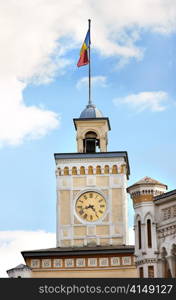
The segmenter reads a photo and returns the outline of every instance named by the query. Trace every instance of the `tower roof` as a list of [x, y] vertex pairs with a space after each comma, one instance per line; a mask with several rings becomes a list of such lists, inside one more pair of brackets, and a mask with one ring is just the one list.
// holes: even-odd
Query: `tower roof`
[[81, 112], [80, 117], [81, 118], [103, 118], [103, 115], [101, 111], [97, 109], [95, 105], [91, 104], [88, 104], [85, 109]]
[[160, 182], [150, 177], [145, 176], [145, 177], [135, 183], [129, 187], [128, 186], [128, 190], [129, 188], [141, 185], [147, 185], [151, 186], [152, 185], [156, 185], [165, 186], [167, 189], [167, 185]]

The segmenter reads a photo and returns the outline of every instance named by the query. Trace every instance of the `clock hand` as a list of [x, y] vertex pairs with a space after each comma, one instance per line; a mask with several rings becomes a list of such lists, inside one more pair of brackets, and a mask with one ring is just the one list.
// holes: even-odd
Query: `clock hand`
[[98, 216], [95, 209], [94, 205], [90, 205], [90, 203], [88, 207], [87, 205], [84, 209], [89, 209], [90, 208], [94, 211], [97, 218], [98, 218]]
[[95, 212], [95, 214], [97, 217], [98, 219], [98, 216], [96, 212], [95, 208], [92, 204], [90, 208]]

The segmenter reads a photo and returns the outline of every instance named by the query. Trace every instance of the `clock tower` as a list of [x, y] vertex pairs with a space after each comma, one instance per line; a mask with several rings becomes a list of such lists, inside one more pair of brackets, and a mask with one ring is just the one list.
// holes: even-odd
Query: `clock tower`
[[111, 129], [109, 119], [103, 115], [93, 104], [88, 104], [79, 117], [73, 120], [76, 131], [77, 149], [76, 153], [55, 153], [56, 169], [57, 195], [57, 206], [56, 210], [57, 220], [57, 247], [72, 247], [123, 245], [128, 243], [128, 236], [127, 199], [127, 195], [126, 191], [129, 172], [129, 166], [127, 152], [107, 152], [108, 140], [108, 131]]
[[76, 132], [77, 148], [77, 152], [71, 153], [54, 153], [56, 168], [56, 189], [57, 193], [56, 204], [56, 248], [25, 251], [21, 251], [27, 266], [27, 273], [29, 277], [64, 277], [68, 278], [81, 277], [91, 278], [110, 277], [137, 277], [137, 271], [134, 258], [134, 246], [128, 245], [127, 196], [127, 181], [130, 174], [127, 151], [118, 151], [110, 152], [107, 150], [108, 142], [108, 133], [110, 129], [110, 123], [108, 118], [103, 116], [101, 112], [90, 102], [78, 117], [73, 120]]

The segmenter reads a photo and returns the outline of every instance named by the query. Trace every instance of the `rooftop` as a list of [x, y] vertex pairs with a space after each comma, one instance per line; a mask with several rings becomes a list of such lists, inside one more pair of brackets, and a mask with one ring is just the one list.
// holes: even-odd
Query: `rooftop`
[[167, 189], [167, 185], [160, 182], [150, 177], [147, 177], [147, 176], [143, 178], [135, 183], [129, 187], [129, 188], [140, 185], [147, 185], [151, 186], [152, 185], [156, 185], [165, 186]]
[[92, 104], [88, 104], [85, 109], [81, 112], [80, 117], [81, 118], [102, 118], [103, 116], [102, 112], [96, 108], [96, 106]]
[[132, 245], [120, 245], [116, 246], [107, 246], [101, 247], [103, 246], [92, 247], [86, 246], [88, 247], [78, 247], [66, 248], [60, 247], [43, 249], [35, 250], [23, 251], [21, 252], [24, 258], [27, 257], [52, 256], [50, 255], [56, 256], [70, 256], [83, 255], [100, 254], [123, 253], [134, 253], [134, 246]]

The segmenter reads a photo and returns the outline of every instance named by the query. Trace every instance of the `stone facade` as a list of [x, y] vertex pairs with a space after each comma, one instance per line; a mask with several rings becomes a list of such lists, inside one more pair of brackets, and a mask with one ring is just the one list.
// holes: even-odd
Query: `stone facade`
[[135, 236], [135, 249], [136, 263], [139, 277], [176, 277], [176, 190], [170, 192], [166, 192], [167, 186], [152, 179], [147, 177], [133, 185], [127, 189], [132, 198], [135, 212], [134, 224]]

